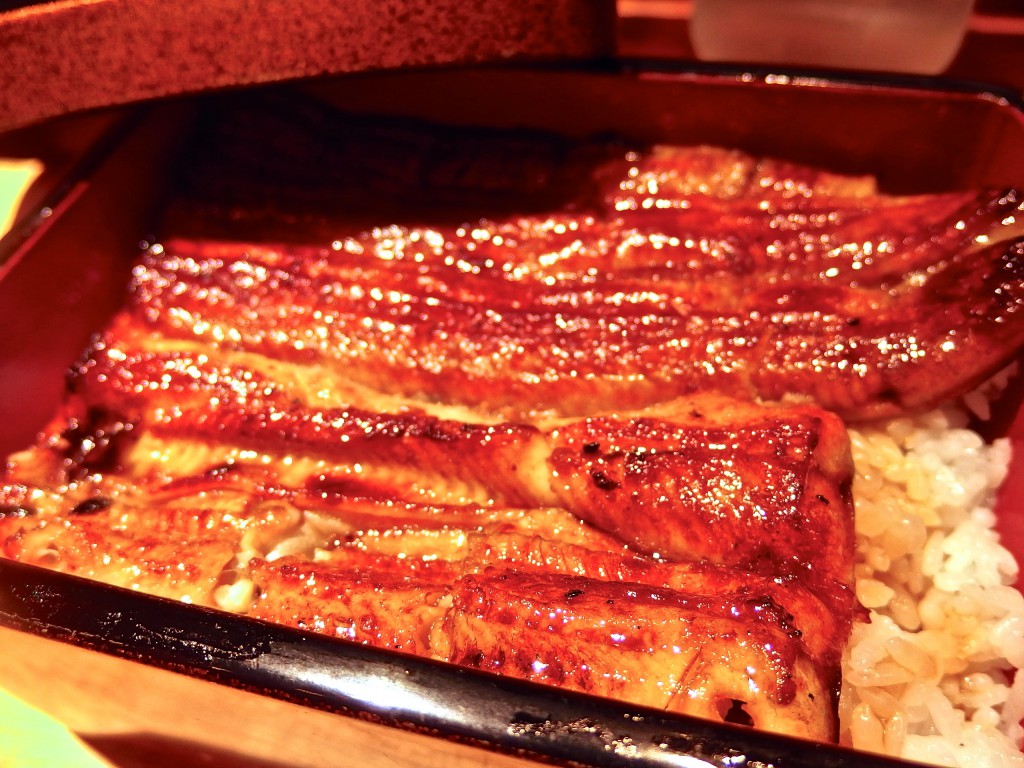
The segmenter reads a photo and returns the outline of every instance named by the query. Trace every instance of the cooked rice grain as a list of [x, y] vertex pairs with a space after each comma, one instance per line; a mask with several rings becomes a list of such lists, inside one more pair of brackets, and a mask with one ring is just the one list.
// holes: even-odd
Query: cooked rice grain
[[1010, 447], [1006, 439], [988, 445], [966, 426], [966, 417], [954, 410], [940, 410], [915, 418], [900, 418], [882, 425], [852, 431], [858, 547], [856, 595], [870, 611], [870, 621], [856, 626], [846, 655], [841, 703], [842, 741], [857, 748], [940, 765], [1024, 768], [1020, 720], [1024, 713], [1024, 674], [1014, 674], [1024, 663], [1024, 597], [1012, 586], [1019, 568], [994, 531], [993, 497], [1008, 468]]

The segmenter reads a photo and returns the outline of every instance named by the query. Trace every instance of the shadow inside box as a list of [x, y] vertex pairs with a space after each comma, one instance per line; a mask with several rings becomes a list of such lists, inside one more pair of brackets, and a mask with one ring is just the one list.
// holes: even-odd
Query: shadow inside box
[[292, 768], [289, 763], [261, 759], [186, 740], [145, 733], [131, 733], [119, 735], [80, 736], [86, 744], [117, 768], [205, 768], [209, 766], [220, 768]]

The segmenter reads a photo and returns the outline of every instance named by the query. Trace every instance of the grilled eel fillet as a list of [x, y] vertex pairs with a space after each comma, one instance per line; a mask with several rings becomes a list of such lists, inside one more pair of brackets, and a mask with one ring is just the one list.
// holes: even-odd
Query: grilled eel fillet
[[331, 248], [276, 247], [173, 240], [147, 255], [134, 274], [137, 321], [170, 338], [228, 345], [286, 361], [318, 360], [351, 380], [396, 395], [478, 407], [516, 420], [547, 409], [566, 417], [651, 404], [709, 388], [744, 398], [775, 400], [798, 393], [849, 419], [877, 418], [933, 406], [975, 386], [1008, 363], [1024, 342], [1024, 241], [1012, 240], [1024, 221], [1018, 192], [965, 192], [905, 197], [866, 194], [859, 184], [823, 180], [827, 193], [815, 193], [816, 177], [778, 178], [783, 168], [760, 166], [727, 153], [664, 150], [644, 159], [603, 166], [592, 211], [514, 218], [449, 227], [394, 226], [336, 240]]
[[1020, 207], [1014, 194], [884, 198], [868, 183], [708, 150], [665, 150], [607, 165], [595, 182], [595, 210], [447, 228], [393, 227], [337, 240], [328, 250], [174, 241], [148, 251], [134, 272], [132, 300], [72, 371], [66, 407], [34, 447], [11, 459], [0, 490], [2, 554], [155, 593], [219, 606], [329, 634], [651, 705], [818, 738], [834, 738], [840, 655], [854, 614], [851, 466], [840, 418], [812, 404], [754, 404], [793, 393], [857, 418], [931, 403], [988, 374], [1019, 341], [1020, 245], [994, 241]]
[[[12, 459], [3, 493], [3, 554], [155, 593], [230, 607], [263, 618], [364, 642], [651, 705], [826, 739], [835, 738], [839, 659], [853, 615], [851, 469], [844, 428], [837, 418], [812, 406], [770, 407], [705, 393], [640, 411], [540, 424], [459, 422], [411, 409], [396, 413], [320, 405], [231, 362], [233, 354], [210, 351], [178, 377], [166, 362], [185, 359], [129, 354], [109, 336], [79, 373], [70, 418], [59, 421], [40, 445]], [[174, 567], [177, 560], [196, 563], [192, 571]]]

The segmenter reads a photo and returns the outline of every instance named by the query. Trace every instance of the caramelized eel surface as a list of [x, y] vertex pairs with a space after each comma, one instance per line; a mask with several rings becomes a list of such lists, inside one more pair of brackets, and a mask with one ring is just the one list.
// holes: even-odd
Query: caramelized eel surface
[[843, 420], [889, 416], [956, 397], [1006, 363], [1023, 341], [1024, 247], [1009, 235], [1021, 202], [1012, 190], [889, 198], [869, 182], [720, 150], [659, 148], [604, 163], [590, 181], [588, 203], [569, 210], [437, 226], [376, 227], [317, 247], [171, 238], [148, 250], [135, 267], [129, 301], [71, 372], [65, 405], [33, 447], [11, 457], [0, 487], [0, 554], [163, 596], [214, 606], [343, 638], [634, 702], [819, 739], [834, 739], [841, 653], [859, 609], [853, 596], [852, 466]]

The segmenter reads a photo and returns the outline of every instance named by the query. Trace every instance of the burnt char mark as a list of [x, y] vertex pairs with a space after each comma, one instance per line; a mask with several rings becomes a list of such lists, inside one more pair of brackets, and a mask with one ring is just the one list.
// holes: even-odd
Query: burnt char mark
[[80, 480], [92, 474], [113, 473], [122, 471], [123, 456], [133, 441], [134, 424], [118, 414], [103, 408], [89, 407], [81, 417], [72, 419], [61, 436], [64, 442], [63, 453], [65, 475], [68, 481]]
[[81, 502], [76, 505], [70, 510], [70, 514], [75, 515], [91, 515], [107, 509], [114, 503], [110, 498], [102, 497], [96, 497]]
[[612, 491], [620, 487], [621, 484], [617, 481], [607, 476], [603, 471], [596, 470], [591, 472], [591, 476], [594, 484], [597, 488], [603, 491]]

